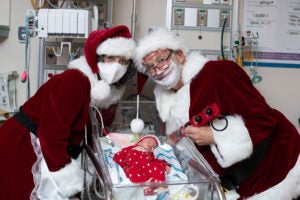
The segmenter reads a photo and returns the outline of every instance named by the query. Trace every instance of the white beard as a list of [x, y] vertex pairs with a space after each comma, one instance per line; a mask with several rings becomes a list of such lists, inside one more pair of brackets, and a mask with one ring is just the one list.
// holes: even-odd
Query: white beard
[[169, 65], [167, 69], [161, 74], [154, 77], [150, 76], [154, 82], [163, 87], [167, 89], [170, 89], [178, 83], [180, 79], [181, 73], [181, 68], [172, 60], [167, 64]]
[[106, 108], [120, 100], [125, 91], [125, 87], [118, 89], [106, 83], [105, 81], [101, 80], [99, 81], [97, 77], [91, 70], [89, 66], [86, 61], [84, 56], [74, 60], [69, 64], [68, 68], [74, 68], [79, 70], [85, 74], [89, 79], [91, 86], [91, 90], [90, 94], [91, 96], [91, 100], [90, 105], [91, 105], [102, 108]]

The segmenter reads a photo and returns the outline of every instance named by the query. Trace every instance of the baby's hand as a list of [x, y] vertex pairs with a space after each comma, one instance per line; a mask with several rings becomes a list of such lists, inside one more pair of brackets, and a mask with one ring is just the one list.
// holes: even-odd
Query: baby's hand
[[166, 168], [167, 175], [168, 173], [169, 175], [171, 171], [171, 167], [167, 165]]

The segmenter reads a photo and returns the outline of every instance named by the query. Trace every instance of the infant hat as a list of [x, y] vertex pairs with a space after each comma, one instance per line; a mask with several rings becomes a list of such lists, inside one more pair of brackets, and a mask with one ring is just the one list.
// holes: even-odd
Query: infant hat
[[90, 33], [85, 43], [84, 52], [85, 57], [87, 62], [91, 69], [94, 74], [98, 74], [99, 72], [97, 56], [100, 55], [123, 56], [129, 59], [133, 58], [134, 53], [135, 49], [135, 42], [132, 38], [131, 34], [128, 28], [123, 25], [119, 25], [121, 26], [117, 26], [105, 29], [100, 30], [96, 30]]
[[135, 144], [137, 145], [143, 141], [143, 140], [148, 139], [153, 139], [156, 143], [157, 146], [161, 145], [161, 143], [158, 138], [154, 135], [151, 135], [147, 134], [149, 135], [144, 135], [139, 138]]

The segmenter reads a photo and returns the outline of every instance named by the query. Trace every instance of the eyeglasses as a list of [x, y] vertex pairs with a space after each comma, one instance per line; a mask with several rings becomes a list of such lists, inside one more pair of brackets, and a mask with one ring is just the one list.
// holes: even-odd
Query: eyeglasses
[[155, 75], [158, 71], [164, 71], [167, 67], [168, 62], [173, 52], [173, 51], [169, 49], [165, 49], [163, 50], [159, 50], [155, 52], [152, 53], [143, 60], [142, 64], [146, 69], [146, 73], [151, 75], [151, 76]]
[[124, 58], [126, 57], [118, 56], [114, 56], [100, 55], [102, 56], [98, 56], [97, 60], [99, 61], [97, 62], [110, 63], [114, 63], [112, 62], [118, 63], [124, 66], [128, 66], [130, 63], [130, 59]]

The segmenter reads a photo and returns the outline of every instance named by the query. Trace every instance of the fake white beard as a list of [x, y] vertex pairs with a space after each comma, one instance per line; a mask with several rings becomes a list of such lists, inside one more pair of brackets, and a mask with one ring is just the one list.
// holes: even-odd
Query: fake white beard
[[[154, 82], [163, 87], [167, 89], [170, 89], [177, 84], [180, 79], [180, 73], [181, 71], [179, 66], [172, 60], [167, 64], [169, 65], [167, 69], [159, 75], [154, 77], [150, 76]], [[160, 81], [160, 77], [165, 77], [163, 78]]]

